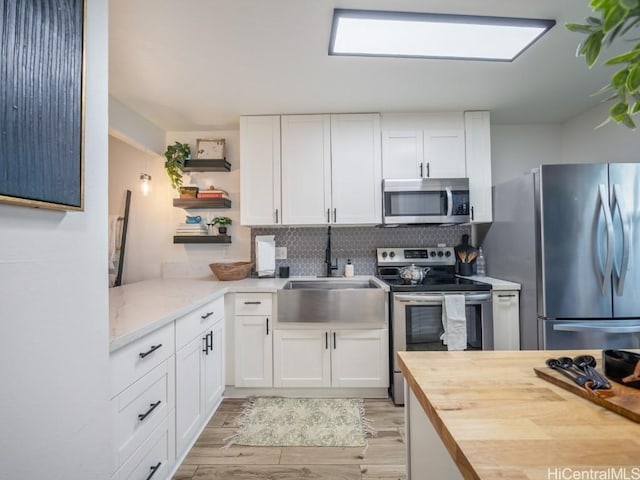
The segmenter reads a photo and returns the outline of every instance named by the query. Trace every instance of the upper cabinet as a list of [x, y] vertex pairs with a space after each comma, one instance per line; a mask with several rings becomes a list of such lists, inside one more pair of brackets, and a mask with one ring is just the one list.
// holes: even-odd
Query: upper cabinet
[[483, 111], [413, 114], [382, 114], [382, 148], [383, 178], [468, 178], [470, 189], [470, 214], [472, 223], [492, 222], [490, 133], [489, 112]]
[[467, 176], [469, 180], [470, 214], [472, 223], [486, 223], [492, 221], [492, 185], [490, 131], [490, 114], [486, 111], [465, 112], [466, 154]]
[[280, 161], [280, 116], [242, 116], [240, 120], [240, 131], [241, 151], [240, 172], [241, 225], [274, 225], [281, 224]]
[[[264, 149], [271, 144], [265, 135], [254, 137], [248, 126], [254, 118], [267, 117], [241, 117], [241, 223], [248, 225], [278, 225], [375, 224], [381, 223], [381, 186], [382, 172], [380, 138], [380, 114], [344, 114], [339, 115], [287, 115], [279, 117], [281, 127], [280, 162], [275, 166], [275, 159], [266, 157]], [[277, 176], [277, 187], [271, 192], [249, 187], [266, 181]], [[256, 197], [273, 193], [274, 202], [268, 205], [273, 211], [269, 217], [266, 204], [270, 201]], [[261, 215], [255, 215], [250, 205], [260, 204]], [[262, 169], [267, 163], [274, 166], [268, 175]]]
[[382, 119], [382, 142], [383, 178], [397, 179], [414, 178], [455, 178], [466, 177], [465, 142], [464, 118], [461, 112], [447, 113], [415, 114], [383, 114]]

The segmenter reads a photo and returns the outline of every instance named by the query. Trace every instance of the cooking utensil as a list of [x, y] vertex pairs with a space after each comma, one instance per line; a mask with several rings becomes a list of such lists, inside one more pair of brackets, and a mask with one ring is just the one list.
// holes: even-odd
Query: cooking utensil
[[407, 281], [414, 285], [422, 281], [430, 269], [429, 267], [419, 267], [414, 264], [410, 264], [412, 265], [403, 267], [399, 271], [400, 278], [401, 278], [405, 281]]
[[466, 263], [467, 255], [466, 251], [460, 250], [457, 253], [458, 257], [462, 263]]
[[473, 262], [476, 258], [477, 256], [477, 252], [473, 251], [474, 252], [470, 252], [467, 256], [467, 262], [469, 263]]
[[612, 380], [623, 385], [634, 388], [640, 389], [640, 354], [623, 350], [608, 349], [603, 352], [603, 367], [605, 375]]
[[595, 368], [597, 363], [595, 358], [590, 355], [579, 355], [572, 360], [575, 367], [583, 372], [594, 380], [594, 388], [601, 389], [610, 389], [611, 385], [607, 378], [601, 375]]
[[585, 369], [589, 363], [595, 364], [595, 358], [592, 357], [588, 358], [582, 358], [580, 362], [575, 362], [571, 357], [559, 357], [558, 360], [560, 363], [562, 368], [568, 371], [572, 371], [580, 375], [585, 375], [591, 382], [590, 389], [600, 389], [607, 388], [608, 382], [597, 374], [597, 372]]
[[565, 369], [562, 362], [559, 359], [553, 358], [545, 360], [546, 365], [551, 368], [557, 371], [566, 377], [570, 379], [575, 383], [582, 387], [584, 387], [590, 380], [587, 376], [583, 375], [579, 375], [575, 376], [571, 374], [569, 370]]

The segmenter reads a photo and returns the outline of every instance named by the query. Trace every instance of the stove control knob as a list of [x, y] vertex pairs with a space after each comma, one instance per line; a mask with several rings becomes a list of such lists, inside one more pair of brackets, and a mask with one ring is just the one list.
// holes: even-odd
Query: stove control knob
[[451, 252], [450, 251], [446, 251], [445, 253], [445, 257], [449, 257], [451, 256]]
[[390, 258], [396, 257], [395, 256], [395, 252], [391, 251], [389, 254]]
[[442, 251], [438, 251], [438, 257], [443, 257], [443, 253]]
[[383, 251], [381, 255], [383, 257], [381, 258], [386, 258], [388, 254], [387, 253], [386, 251]]
[[430, 254], [431, 257], [435, 257], [436, 256], [436, 252], [435, 251], [431, 251]]

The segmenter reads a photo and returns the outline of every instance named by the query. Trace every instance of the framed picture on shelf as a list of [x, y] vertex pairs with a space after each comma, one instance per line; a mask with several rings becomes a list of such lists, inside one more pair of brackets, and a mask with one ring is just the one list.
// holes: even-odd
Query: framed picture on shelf
[[225, 139], [198, 139], [197, 144], [196, 159], [225, 159]]

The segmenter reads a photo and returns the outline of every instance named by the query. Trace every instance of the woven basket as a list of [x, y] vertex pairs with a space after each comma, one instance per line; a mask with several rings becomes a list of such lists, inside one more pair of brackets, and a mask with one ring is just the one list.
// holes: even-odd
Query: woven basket
[[231, 263], [213, 263], [208, 266], [219, 280], [224, 281], [240, 280], [245, 278], [249, 275], [254, 264], [251, 262], [235, 262]]

